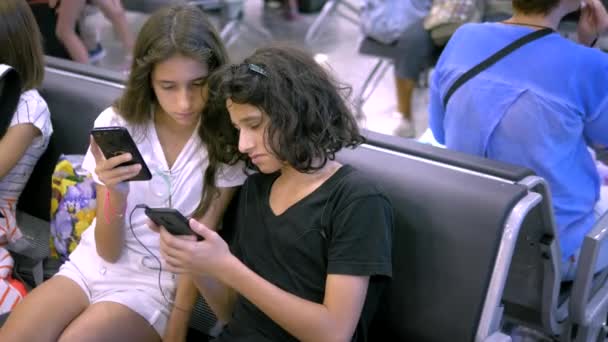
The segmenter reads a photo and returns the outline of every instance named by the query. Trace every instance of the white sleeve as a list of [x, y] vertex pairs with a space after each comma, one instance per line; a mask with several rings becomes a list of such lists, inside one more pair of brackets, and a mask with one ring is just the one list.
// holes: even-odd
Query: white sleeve
[[234, 165], [220, 164], [216, 177], [215, 185], [219, 188], [223, 188], [234, 187], [239, 186], [243, 184], [247, 177], [244, 171], [245, 167], [243, 162], [239, 162]]
[[40, 131], [42, 139], [37, 139], [34, 144], [46, 145], [53, 132], [49, 110], [46, 103], [36, 90], [30, 90], [23, 93], [20, 98], [16, 112], [15, 112], [11, 121], [10, 127], [22, 124], [32, 124]]

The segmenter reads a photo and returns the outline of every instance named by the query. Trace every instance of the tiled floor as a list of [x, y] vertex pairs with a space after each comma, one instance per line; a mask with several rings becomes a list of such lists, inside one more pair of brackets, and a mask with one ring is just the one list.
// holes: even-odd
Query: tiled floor
[[[360, 88], [377, 59], [358, 54], [358, 46], [361, 36], [358, 26], [338, 15], [330, 16], [321, 29], [318, 39], [309, 44], [305, 43], [305, 34], [316, 17], [316, 14], [303, 15], [295, 21], [284, 21], [280, 10], [265, 7], [263, 0], [246, 0], [244, 18], [245, 26], [241, 28], [239, 37], [228, 48], [231, 58], [236, 62], [252, 52], [255, 48], [271, 42], [284, 42], [308, 49], [311, 53], [325, 55], [330, 68], [334, 71], [340, 81], [352, 86], [354, 95]], [[396, 107], [394, 84], [392, 67], [379, 83], [373, 94], [363, 108], [365, 116], [360, 126], [382, 133], [391, 134], [401, 118], [394, 114]], [[127, 66], [124, 60], [124, 51], [116, 39], [109, 23], [99, 13], [90, 17], [90, 22], [100, 29], [102, 45], [109, 51], [107, 55], [99, 65], [118, 70], [124, 70]], [[414, 99], [414, 121], [419, 135], [427, 128], [427, 89], [416, 89]], [[146, 15], [135, 12], [128, 12], [128, 20], [133, 31], [137, 31], [146, 19]], [[246, 26], [265, 27], [274, 37], [270, 41]], [[219, 26], [219, 13], [209, 13], [214, 23]]]

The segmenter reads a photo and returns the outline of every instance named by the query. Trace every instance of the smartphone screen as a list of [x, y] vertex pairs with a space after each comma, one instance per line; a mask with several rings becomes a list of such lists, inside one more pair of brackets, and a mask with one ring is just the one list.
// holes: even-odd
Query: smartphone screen
[[[145, 209], [145, 214], [156, 224], [160, 226], [164, 226], [167, 231], [174, 235], [196, 235], [191, 229], [187, 218], [183, 216], [180, 212], [174, 209], [168, 208], [149, 208], [149, 207]], [[203, 239], [199, 236], [197, 236], [199, 240]]]
[[130, 134], [125, 127], [100, 127], [92, 129], [91, 133], [96, 142], [107, 159], [125, 153], [130, 153], [133, 159], [118, 166], [126, 166], [136, 164], [141, 164], [142, 167], [138, 175], [128, 180], [131, 181], [140, 181], [149, 180], [153, 177]]

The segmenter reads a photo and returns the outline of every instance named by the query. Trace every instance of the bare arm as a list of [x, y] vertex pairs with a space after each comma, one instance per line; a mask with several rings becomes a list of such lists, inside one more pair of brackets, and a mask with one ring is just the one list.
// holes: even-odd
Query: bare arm
[[127, 54], [132, 54], [133, 44], [134, 46], [133, 35], [128, 25], [125, 11], [120, 1], [118, 0], [94, 0], [93, 2], [102, 12], [105, 17], [113, 24], [114, 28], [118, 34]]
[[0, 161], [0, 179], [6, 176], [10, 171], [19, 161], [23, 156], [36, 137], [41, 135], [41, 131], [32, 124], [21, 124], [10, 127], [5, 134], [0, 140]]
[[[171, 313], [165, 336], [165, 340], [172, 341], [182, 341], [186, 338], [187, 328], [193, 307], [200, 291], [211, 308], [218, 317], [228, 310], [226, 301], [223, 300], [225, 291], [230, 290], [211, 277], [196, 276], [193, 282], [193, 276], [186, 273], [181, 273], [178, 284], [174, 308]], [[199, 221], [211, 227], [218, 227], [226, 209], [235, 192], [235, 188], [221, 188], [219, 197], [215, 199], [208, 210]]]
[[179, 274], [175, 300], [163, 338], [163, 341], [168, 341], [177, 342], [186, 340], [188, 327], [194, 304], [198, 296], [198, 291], [194, 284], [191, 274]]
[[309, 301], [294, 295], [274, 285], [251, 270], [230, 252], [226, 243], [218, 234], [192, 219], [191, 228], [204, 237], [204, 241], [190, 241], [173, 237], [165, 230], [161, 230], [161, 250], [169, 268], [177, 272], [190, 272], [194, 274], [202, 274], [214, 277], [230, 288], [245, 297], [283, 328], [300, 340], [305, 341], [350, 341], [361, 313], [367, 292], [369, 277], [365, 276], [335, 275], [327, 275], [325, 296], [322, 304]]
[[[194, 277], [196, 286], [220, 322], [224, 323], [228, 321], [232, 315], [232, 311], [236, 297], [234, 290], [224, 285], [214, 278], [206, 275], [201, 275]], [[220, 197], [213, 203], [208, 212], [198, 221], [209, 227], [218, 227], [222, 216], [234, 195], [236, 188], [225, 188], [220, 190]]]
[[82, 41], [75, 30], [76, 28], [77, 21], [83, 10], [87, 0], [66, 0], [60, 2], [57, 9], [56, 37], [62, 42], [69, 54], [72, 60], [81, 63], [89, 63], [88, 52]]
[[279, 325], [301, 341], [350, 341], [354, 332], [362, 310], [367, 292], [369, 276], [331, 275], [327, 276], [324, 302], [320, 304], [303, 299], [281, 289], [259, 276], [235, 258], [233, 266], [229, 268], [221, 278], [225, 282], [250, 301]]
[[92, 138], [91, 139], [90, 150], [94, 157], [96, 165], [95, 172], [104, 185], [99, 184], [97, 187], [97, 202], [95, 235], [97, 254], [106, 261], [112, 263], [118, 260], [121, 254], [124, 243], [124, 229], [126, 205], [128, 190], [128, 185], [123, 182], [137, 175], [142, 165], [121, 166], [117, 166], [132, 159], [131, 154], [122, 154], [106, 160], [101, 151]]
[[105, 186], [101, 185], [97, 185], [96, 189], [97, 197], [96, 221], [95, 235], [97, 254], [107, 262], [113, 262], [117, 261], [121, 254], [124, 243], [124, 229], [127, 194], [115, 189], [109, 189]]

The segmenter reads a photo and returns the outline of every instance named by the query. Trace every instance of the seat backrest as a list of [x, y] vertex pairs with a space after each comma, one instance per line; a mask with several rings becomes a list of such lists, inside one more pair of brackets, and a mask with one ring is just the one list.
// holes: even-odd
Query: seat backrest
[[[383, 298], [372, 327], [370, 340], [411, 341], [472, 341], [479, 337], [493, 333], [489, 321], [495, 320], [510, 258], [506, 256], [506, 265], [497, 266], [499, 251], [507, 242], [503, 235], [506, 223], [512, 215], [513, 209], [529, 194], [525, 187], [421, 158], [369, 145], [363, 145], [356, 149], [342, 151], [336, 156], [340, 162], [350, 164], [376, 180], [385, 191], [392, 203], [395, 215], [395, 229], [393, 239], [393, 278]], [[497, 273], [502, 273], [502, 283], [493, 280]], [[509, 235], [517, 231], [518, 225], [510, 228]]]
[[47, 103], [49, 107], [54, 132], [52, 136], [47, 150], [41, 157], [31, 175], [18, 203], [19, 209], [29, 214], [48, 221], [50, 217], [51, 178], [56, 162], [61, 154], [85, 154], [88, 146], [90, 131], [97, 116], [114, 102], [122, 92], [122, 85], [85, 76], [68, 71], [58, 69], [47, 66], [45, 70], [45, 78], [40, 93]]
[[560, 306], [559, 298], [561, 281], [559, 270], [561, 255], [553, 215], [550, 192], [545, 181], [535, 175], [530, 169], [445, 149], [440, 149], [410, 140], [386, 136], [371, 132], [366, 132], [366, 136], [370, 144], [441, 163], [495, 177], [514, 184], [520, 184], [543, 197], [541, 203], [533, 208], [524, 220], [516, 245], [503, 296], [506, 320], [531, 327], [553, 335], [559, 334], [567, 314], [566, 306]]
[[49, 56], [45, 56], [45, 66], [52, 70], [57, 69], [66, 72], [82, 76], [91, 78], [97, 81], [106, 81], [120, 85], [126, 83], [127, 79], [127, 74], [117, 71], [107, 69], [86, 64], [78, 63], [65, 59]]

